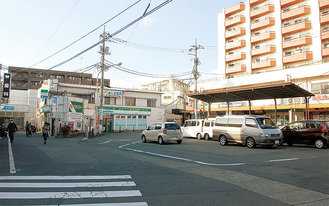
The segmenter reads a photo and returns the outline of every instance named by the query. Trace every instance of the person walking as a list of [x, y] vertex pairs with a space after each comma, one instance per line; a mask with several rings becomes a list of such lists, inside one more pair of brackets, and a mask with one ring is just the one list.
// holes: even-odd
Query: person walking
[[44, 144], [47, 144], [47, 138], [49, 135], [49, 128], [50, 130], [49, 125], [46, 121], [44, 125], [42, 128], [42, 135], [44, 139]]
[[27, 121], [26, 122], [25, 128], [26, 130], [26, 136], [28, 137], [30, 134], [32, 136], [31, 128], [31, 124]]
[[10, 123], [8, 125], [7, 130], [9, 133], [10, 142], [12, 143], [14, 139], [14, 134], [17, 130], [18, 132], [18, 129], [16, 125], [13, 120], [10, 120]]

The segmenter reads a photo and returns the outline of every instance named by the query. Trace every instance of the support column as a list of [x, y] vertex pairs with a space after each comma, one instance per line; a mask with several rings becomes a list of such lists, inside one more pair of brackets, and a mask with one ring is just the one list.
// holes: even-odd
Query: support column
[[276, 99], [274, 99], [275, 105], [275, 124], [277, 124], [277, 103]]
[[248, 100], [249, 106], [249, 115], [251, 115], [251, 100], [250, 99]]
[[230, 113], [230, 109], [229, 102], [227, 102], [227, 106], [228, 116]]
[[208, 113], [207, 117], [210, 118], [211, 108], [211, 104], [212, 103], [208, 102]]

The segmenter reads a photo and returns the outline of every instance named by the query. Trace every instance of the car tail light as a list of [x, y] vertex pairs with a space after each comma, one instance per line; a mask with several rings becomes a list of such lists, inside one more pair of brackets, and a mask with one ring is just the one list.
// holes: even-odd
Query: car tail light
[[164, 127], [163, 132], [165, 134], [167, 134], [167, 131]]
[[327, 133], [328, 131], [326, 127], [325, 122], [323, 122], [323, 129], [321, 130], [323, 133]]

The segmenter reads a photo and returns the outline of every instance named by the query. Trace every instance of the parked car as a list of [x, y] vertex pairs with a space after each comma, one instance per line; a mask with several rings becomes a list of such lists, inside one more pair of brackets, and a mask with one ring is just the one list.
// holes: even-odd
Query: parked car
[[160, 144], [162, 144], [165, 142], [176, 142], [181, 145], [183, 139], [183, 135], [180, 127], [177, 123], [173, 122], [158, 122], [152, 124], [143, 131], [141, 135], [142, 142], [145, 143], [148, 141], [156, 141]]
[[205, 140], [210, 140], [208, 139], [213, 138], [213, 128], [215, 121], [216, 118], [208, 118], [204, 120], [202, 135]]
[[297, 121], [289, 124], [282, 128], [281, 130], [283, 134], [284, 138], [284, 143], [287, 143], [290, 147], [294, 144], [303, 144], [314, 145], [319, 149], [329, 145], [329, 134], [328, 132], [329, 126], [328, 122], [324, 121], [310, 120], [305, 120], [303, 121]]
[[276, 125], [269, 117], [261, 116], [243, 115], [245, 116], [231, 115], [226, 115], [228, 116], [217, 117], [213, 129], [213, 136], [217, 138], [218, 136], [221, 145], [226, 145], [230, 142], [246, 145], [249, 149], [257, 146], [255, 145], [261, 145], [271, 147], [274, 145], [281, 145], [283, 138], [282, 134], [280, 130]]
[[203, 138], [202, 137], [203, 128], [203, 124], [204, 120], [202, 119], [190, 119], [185, 121], [183, 126], [182, 127], [183, 137], [193, 137], [199, 139]]

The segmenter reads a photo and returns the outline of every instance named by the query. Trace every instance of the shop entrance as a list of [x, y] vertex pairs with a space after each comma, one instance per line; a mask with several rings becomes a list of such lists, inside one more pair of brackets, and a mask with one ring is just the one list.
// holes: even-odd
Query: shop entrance
[[105, 117], [104, 115], [103, 128], [103, 132], [112, 132], [113, 130], [113, 120], [114, 116], [112, 115], [106, 115]]

